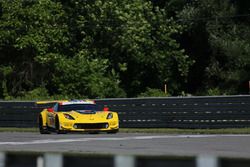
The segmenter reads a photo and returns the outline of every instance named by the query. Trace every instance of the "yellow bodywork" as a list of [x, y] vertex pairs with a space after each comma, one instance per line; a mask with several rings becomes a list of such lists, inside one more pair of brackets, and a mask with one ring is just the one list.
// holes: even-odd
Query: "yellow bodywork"
[[50, 101], [37, 101], [36, 104], [46, 104], [50, 103], [63, 102], [68, 102], [70, 100], [54, 100]]
[[[39, 121], [40, 133], [44, 132], [40, 130], [46, 130], [46, 132], [52, 131], [54, 130], [58, 132], [68, 132], [72, 131], [79, 132], [107, 132], [116, 133], [119, 129], [119, 122], [118, 115], [116, 112], [108, 111], [96, 111], [95, 113], [89, 114], [83, 114], [76, 111], [71, 111], [63, 112], [57, 111], [49, 112], [48, 109], [44, 109], [40, 114]], [[70, 119], [65, 116], [69, 116], [74, 119]]]

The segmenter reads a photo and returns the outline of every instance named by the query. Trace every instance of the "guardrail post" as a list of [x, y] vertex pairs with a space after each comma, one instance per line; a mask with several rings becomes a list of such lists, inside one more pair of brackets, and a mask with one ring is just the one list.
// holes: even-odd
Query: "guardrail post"
[[42, 156], [38, 156], [37, 159], [37, 166], [35, 167], [44, 167], [44, 157]]
[[116, 157], [115, 155], [114, 163], [114, 167], [135, 167], [135, 157], [133, 156], [117, 155]]
[[0, 167], [5, 167], [5, 160], [6, 156], [5, 158], [5, 153], [1, 152], [0, 153]]
[[208, 155], [200, 155], [196, 157], [196, 167], [219, 167], [218, 164], [218, 158], [214, 156]]
[[63, 167], [63, 158], [61, 154], [47, 153], [44, 155], [44, 160], [45, 164], [44, 162], [44, 167]]

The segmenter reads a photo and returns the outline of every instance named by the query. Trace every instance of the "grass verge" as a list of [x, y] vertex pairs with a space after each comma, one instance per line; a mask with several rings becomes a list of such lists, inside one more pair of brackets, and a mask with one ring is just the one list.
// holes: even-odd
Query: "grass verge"
[[5, 128], [1, 127], [0, 128], [0, 132], [39, 132], [38, 128], [13, 128], [11, 127], [12, 128], [3, 127]]
[[130, 133], [156, 133], [173, 134], [250, 134], [250, 128], [236, 128], [218, 129], [184, 129], [166, 128], [151, 128], [147, 129], [133, 128], [123, 128], [119, 130], [121, 131], [119, 132]]
[[[119, 132], [124, 133], [155, 133], [174, 134], [250, 134], [250, 128], [236, 128], [218, 129], [183, 129], [165, 128], [124, 128], [120, 128]], [[39, 132], [38, 128], [0, 128], [0, 132]]]

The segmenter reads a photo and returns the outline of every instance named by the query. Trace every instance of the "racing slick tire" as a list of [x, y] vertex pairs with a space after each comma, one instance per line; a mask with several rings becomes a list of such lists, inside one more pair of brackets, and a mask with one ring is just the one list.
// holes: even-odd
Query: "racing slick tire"
[[110, 134], [115, 134], [119, 132], [119, 129], [114, 129], [116, 130], [111, 130], [106, 133]]
[[55, 129], [57, 134], [66, 134], [66, 131], [60, 130], [60, 122], [58, 116], [56, 116], [55, 123]]
[[40, 134], [50, 134], [50, 133], [47, 126], [44, 127], [43, 124], [42, 114], [41, 116], [40, 114], [39, 119], [39, 128]]

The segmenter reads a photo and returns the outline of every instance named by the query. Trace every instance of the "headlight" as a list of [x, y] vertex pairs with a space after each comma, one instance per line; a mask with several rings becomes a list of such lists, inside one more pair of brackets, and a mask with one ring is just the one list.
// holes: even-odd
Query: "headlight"
[[113, 118], [113, 114], [111, 113], [108, 114], [106, 119], [112, 119]]
[[64, 117], [67, 119], [71, 120], [75, 120], [72, 116], [68, 114], [64, 114]]

